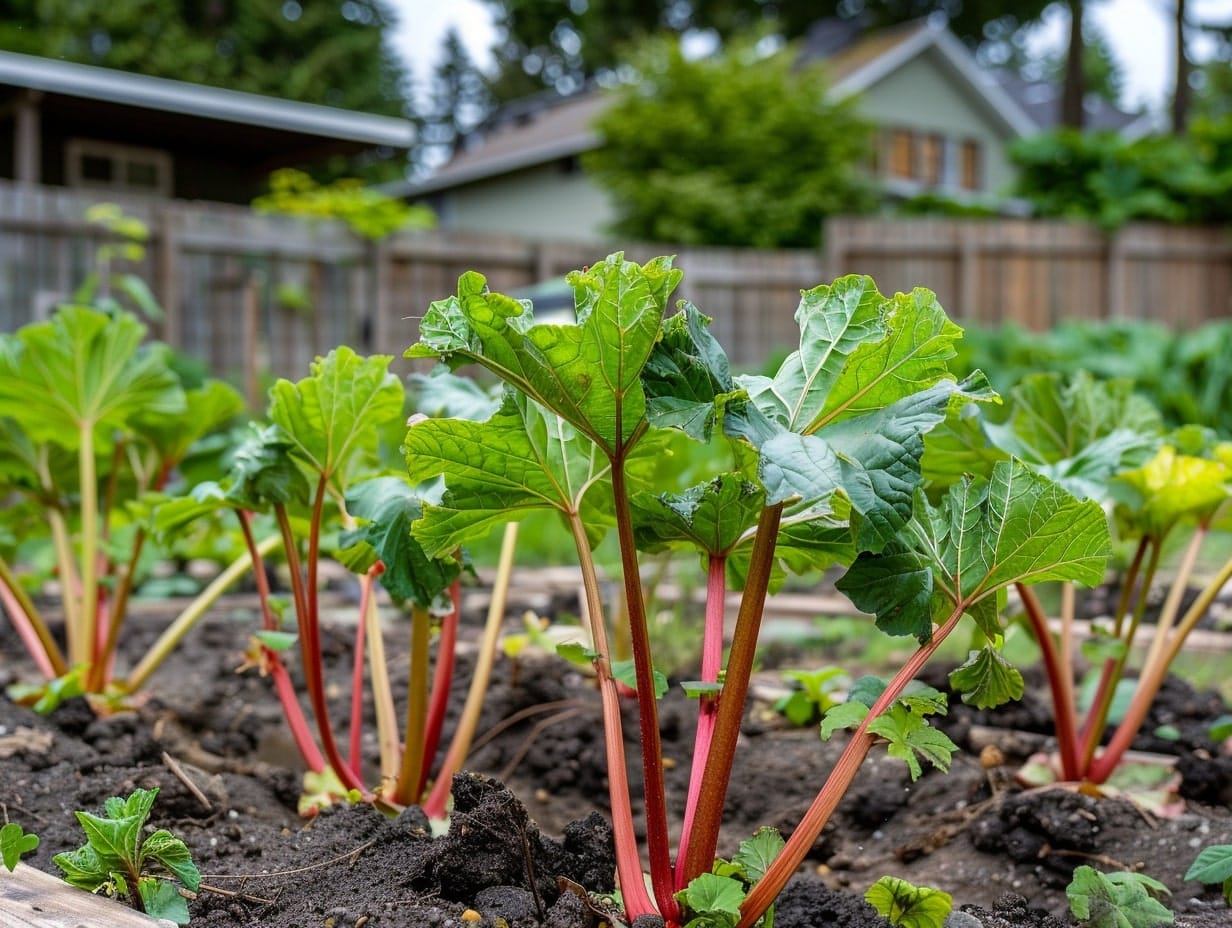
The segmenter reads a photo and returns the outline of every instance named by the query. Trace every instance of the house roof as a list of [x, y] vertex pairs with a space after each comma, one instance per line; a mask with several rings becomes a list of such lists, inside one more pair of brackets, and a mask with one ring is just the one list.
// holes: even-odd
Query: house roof
[[[801, 62], [824, 60], [835, 93], [841, 96], [857, 94], [873, 85], [919, 55], [934, 49], [940, 61], [957, 79], [969, 85], [989, 117], [1010, 135], [1027, 135], [1039, 129], [1035, 122], [975, 61], [972, 55], [947, 28], [920, 20], [861, 35], [858, 22], [830, 19], [818, 22], [803, 41]], [[387, 192], [397, 196], [421, 196], [598, 148], [601, 140], [591, 125], [613, 98], [594, 90], [567, 98], [546, 94], [514, 105], [486, 128], [471, 147], [463, 149], [431, 176], [419, 183], [392, 185]]]
[[408, 120], [286, 100], [265, 96], [0, 50], [0, 84], [74, 98], [285, 131], [363, 145], [407, 148], [414, 142], [414, 128]]
[[[1060, 126], [1060, 105], [1061, 89], [1056, 83], [1047, 81], [1031, 81], [1011, 72], [1003, 71], [995, 76], [1002, 89], [1020, 105], [1042, 129], [1051, 129]], [[1089, 94], [1084, 102], [1086, 129], [1118, 132], [1125, 137], [1132, 140], [1162, 128], [1160, 115], [1148, 112], [1138, 113], [1125, 112], [1100, 96]]]

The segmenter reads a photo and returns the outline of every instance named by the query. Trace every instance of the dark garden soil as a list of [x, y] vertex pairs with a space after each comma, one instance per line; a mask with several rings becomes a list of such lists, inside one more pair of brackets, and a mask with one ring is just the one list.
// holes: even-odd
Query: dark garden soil
[[[99, 810], [105, 798], [141, 787], [160, 787], [151, 822], [185, 839], [208, 885], [190, 905], [193, 925], [286, 928], [384, 928], [430, 926], [593, 928], [603, 921], [602, 907], [580, 891], [610, 892], [614, 870], [598, 701], [586, 678], [555, 658], [500, 659], [479, 730], [496, 733], [472, 754], [471, 773], [457, 778], [452, 828], [436, 839], [417, 808], [391, 819], [368, 807], [341, 808], [304, 821], [294, 813], [300, 787], [289, 739], [268, 680], [236, 670], [256, 616], [242, 598], [215, 610], [157, 675], [138, 711], [99, 720], [79, 701], [41, 719], [0, 697], [0, 814], [42, 835], [42, 845], [26, 862], [56, 874], [51, 856], [82, 843], [73, 809]], [[1144, 730], [1167, 723], [1180, 731], [1180, 740], [1145, 739], [1137, 748], [1178, 754], [1189, 809], [1179, 818], [1158, 820], [1124, 803], [1057, 789], [1024, 791], [1013, 783], [1011, 766], [1045, 743], [1051, 728], [1043, 685], [1030, 685], [1024, 702], [989, 714], [956, 704], [941, 725], [962, 748], [948, 776], [931, 770], [913, 785], [904, 766], [877, 749], [777, 907], [776, 928], [884, 926], [862, 899], [863, 890], [884, 873], [945, 889], [966, 914], [952, 916], [954, 928], [1071, 925], [1063, 889], [1076, 865], [1141, 870], [1169, 885], [1178, 924], [1190, 928], [1232, 925], [1232, 916], [1217, 891], [1182, 879], [1201, 847], [1232, 843], [1232, 758], [1205, 738], [1205, 723], [1227, 711], [1217, 696], [1198, 694], [1174, 678]], [[764, 823], [788, 832], [807, 807], [842, 745], [819, 742], [815, 729], [791, 729], [764, 706], [753, 704], [747, 717], [728, 803], [723, 853]], [[669, 794], [677, 821], [687, 784], [695, 706], [675, 689], [661, 704]], [[328, 628], [325, 647], [336, 719], [346, 718], [351, 632]], [[8, 623], [0, 623], [0, 687], [28, 671]], [[625, 719], [635, 793], [640, 791], [635, 710], [630, 704]], [[469, 682], [470, 650], [463, 644], [455, 684], [455, 712]], [[157, 635], [158, 618], [134, 617], [133, 649]], [[404, 659], [390, 661], [396, 689], [406, 678]], [[403, 627], [393, 624], [389, 653], [400, 654]], [[480, 611], [466, 610], [472, 639]]]

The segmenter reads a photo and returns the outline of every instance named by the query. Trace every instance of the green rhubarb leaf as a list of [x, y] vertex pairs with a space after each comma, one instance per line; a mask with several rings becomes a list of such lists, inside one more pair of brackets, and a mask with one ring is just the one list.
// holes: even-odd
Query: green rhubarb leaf
[[187, 889], [194, 892], [198, 890], [201, 877], [198, 869], [191, 859], [191, 854], [186, 844], [165, 829], [159, 829], [149, 835], [143, 843], [141, 851], [143, 860], [154, 859], [182, 882]]
[[1075, 870], [1071, 882], [1066, 890], [1071, 912], [1084, 928], [1152, 928], [1173, 923], [1174, 917], [1166, 907], [1151, 895], [1148, 889], [1163, 890], [1162, 884], [1140, 874], [1124, 873], [1104, 874], [1084, 864]]
[[277, 653], [287, 652], [298, 642], [298, 633], [269, 630], [260, 630], [253, 633], [253, 637], [264, 646]]
[[945, 363], [954, 355], [953, 344], [962, 330], [947, 319], [933, 294], [923, 289], [890, 297], [881, 296], [870, 278], [852, 275], [804, 292], [795, 316], [801, 331], [800, 349], [786, 359], [774, 378], [746, 377], [737, 379], [765, 417], [788, 431], [808, 434], [828, 423], [882, 409], [949, 375]]
[[1232, 466], [1223, 461], [1180, 454], [1170, 445], [1165, 445], [1142, 467], [1118, 474], [1118, 481], [1130, 490], [1130, 498], [1119, 511], [1146, 534], [1163, 538], [1181, 519], [1207, 519], [1232, 495]]
[[481, 421], [490, 417], [500, 406], [504, 391], [498, 386], [494, 389], [484, 389], [472, 378], [455, 375], [444, 365], [437, 365], [428, 375], [413, 374], [407, 379], [415, 408], [422, 414], [433, 417], [447, 417]]
[[642, 377], [646, 398], [646, 415], [651, 424], [663, 428], [676, 428], [698, 441], [709, 442], [717, 414], [716, 400], [735, 389], [727, 356], [708, 328], [710, 320], [701, 314], [695, 306], [686, 302], [679, 313], [667, 319], [663, 324], [660, 337], [647, 361]]
[[255, 510], [265, 509], [272, 504], [288, 505], [307, 501], [311, 489], [302, 470], [289, 453], [295, 443], [276, 425], [252, 427], [237, 447], [232, 457], [232, 466], [226, 500], [236, 506]]
[[435, 606], [461, 572], [460, 564], [453, 557], [442, 559], [429, 557], [411, 531], [412, 523], [422, 515], [422, 498], [404, 478], [387, 476], [357, 483], [346, 492], [346, 505], [349, 513], [365, 523], [356, 531], [344, 533], [341, 539], [342, 546], [349, 546], [361, 540], [369, 544], [386, 567], [379, 580], [396, 602], [410, 602], [424, 609]]
[[948, 488], [968, 476], [989, 476], [995, 463], [1009, 459], [1011, 454], [992, 444], [985, 429], [987, 424], [983, 409], [979, 404], [951, 404], [944, 420], [928, 432], [925, 438], [925, 450], [921, 460], [921, 472], [926, 483], [930, 499], [934, 501]]
[[[928, 640], [934, 622], [943, 621], [956, 607], [967, 613], [1012, 584], [1064, 579], [1093, 586], [1101, 581], [1110, 546], [1106, 517], [1095, 501], [1079, 502], [1062, 488], [1017, 460], [995, 464], [990, 480], [966, 479], [950, 488], [936, 508], [918, 493], [915, 512], [907, 531], [882, 554], [861, 554], [838, 585], [859, 609], [877, 614], [879, 624]], [[896, 572], [905, 579], [901, 589], [891, 581]]]
[[245, 403], [238, 391], [222, 381], [210, 380], [200, 387], [184, 391], [185, 407], [180, 413], [156, 415], [143, 414], [138, 417], [137, 426], [143, 436], [153, 444], [163, 462], [173, 464], [182, 461], [187, 455], [192, 445], [211, 432], [229, 423], [244, 412]]
[[284, 431], [292, 446], [291, 451], [310, 466], [316, 476], [326, 480], [338, 491], [342, 491], [366, 467], [374, 464], [380, 427], [404, 416], [404, 391], [399, 378], [388, 370], [390, 356], [361, 357], [348, 347], [342, 346], [313, 361], [310, 376], [295, 383], [281, 379], [271, 388], [270, 419]]
[[785, 845], [785, 841], [777, 829], [767, 826], [762, 826], [751, 837], [741, 842], [737, 851], [733, 856], [731, 862], [740, 868], [744, 878], [750, 885], [760, 881]]
[[1024, 691], [1024, 681], [1020, 672], [1006, 661], [998, 650], [989, 645], [980, 650], [971, 652], [966, 662], [949, 674], [949, 681], [952, 687], [961, 694], [962, 701], [982, 709], [992, 708], [1022, 698]]
[[[430, 419], [419, 421], [408, 430], [405, 447], [410, 480], [419, 483], [443, 475], [447, 489], [438, 505], [425, 505], [423, 517], [414, 524], [415, 537], [430, 556], [437, 556], [485, 534], [494, 526], [521, 519], [528, 510], [553, 509], [563, 513], [579, 511], [589, 490], [605, 481], [611, 467], [593, 443], [575, 427], [523, 395], [508, 394], [499, 410], [484, 423], [455, 419]], [[590, 529], [601, 533], [603, 526], [597, 522]]]
[[863, 702], [850, 701], [833, 707], [826, 712], [822, 720], [820, 728], [820, 737], [824, 740], [828, 740], [837, 730], [853, 729], [859, 726], [867, 717], [870, 707]]
[[1232, 878], [1232, 845], [1213, 845], [1203, 849], [1185, 874], [1185, 879], [1197, 881], [1206, 885], [1219, 884]]
[[703, 873], [691, 881], [686, 888], [677, 894], [677, 899], [684, 904], [693, 917], [685, 923], [685, 928], [731, 928], [739, 922], [740, 906], [747, 894], [742, 882], [730, 876], [722, 876], [712, 873]]
[[[637, 686], [637, 681], [635, 663], [633, 659], [615, 660], [611, 662], [611, 671], [613, 678], [636, 692]], [[657, 669], [653, 669], [652, 674], [655, 699], [660, 699], [668, 692], [669, 686], [667, 676]]]
[[167, 919], [178, 925], [187, 925], [190, 919], [186, 901], [173, 884], [168, 881], [146, 877], [138, 880], [137, 888], [145, 911], [148, 915], [156, 919]]
[[900, 702], [896, 702], [886, 712], [874, 719], [868, 724], [867, 731], [886, 739], [888, 743], [887, 751], [890, 756], [901, 759], [907, 764], [912, 781], [917, 780], [922, 775], [921, 757], [943, 771], [949, 770], [952, 753], [959, 749], [945, 734], [930, 727], [923, 715], [913, 711]]
[[5, 337], [5, 347], [0, 352], [0, 415], [14, 418], [35, 443], [50, 443], [76, 451], [85, 433], [92, 432], [97, 450], [109, 447], [113, 433], [127, 431], [137, 416], [153, 414], [180, 415], [185, 411], [184, 394], [161, 353], [141, 345], [147, 329], [127, 313], [114, 317], [79, 306], [64, 306], [47, 322], [33, 323]]
[[0, 861], [8, 871], [13, 871], [22, 856], [35, 850], [39, 846], [40, 840], [38, 836], [32, 833], [26, 833], [20, 824], [10, 822], [0, 827]]
[[759, 487], [736, 474], [724, 474], [703, 484], [693, 486], [678, 494], [669, 493], [658, 495], [643, 493], [634, 497], [633, 508], [637, 539], [639, 548], [651, 551], [661, 550], [674, 543], [685, 542], [693, 544], [709, 555], [725, 557], [739, 541], [746, 531], [756, 524], [765, 502], [765, 494]]
[[682, 276], [665, 257], [639, 265], [616, 253], [588, 269], [568, 275], [576, 296], [577, 324], [561, 325], [534, 324], [525, 304], [487, 290], [485, 277], [472, 271], [460, 277], [457, 296], [431, 305], [421, 324], [420, 341], [406, 352], [407, 357], [438, 357], [453, 367], [474, 361], [557, 414], [595, 442], [609, 458], [626, 449], [646, 414], [646, 398], [639, 378], [657, 339], [670, 294]]
[[953, 907], [952, 895], [931, 887], [918, 887], [905, 880], [889, 876], [883, 876], [866, 891], [864, 898], [883, 917], [892, 925], [904, 928], [942, 928]]

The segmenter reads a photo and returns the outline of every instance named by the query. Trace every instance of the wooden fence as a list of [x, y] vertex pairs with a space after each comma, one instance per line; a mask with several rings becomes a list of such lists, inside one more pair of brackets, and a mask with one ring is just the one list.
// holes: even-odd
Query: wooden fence
[[[764, 251], [635, 245], [627, 254], [637, 260], [672, 251], [687, 275], [678, 296], [694, 301], [714, 321], [711, 327], [739, 367], [761, 366], [772, 353], [792, 348], [798, 336], [793, 319], [799, 290], [847, 272], [871, 273], [883, 291], [921, 285], [935, 290], [955, 318], [984, 322], [1012, 321], [1038, 329], [1064, 318], [1150, 318], [1184, 327], [1232, 314], [1232, 240], [1221, 230], [1132, 226], [1109, 238], [1086, 226], [1054, 222], [838, 219], [827, 223], [825, 251]], [[151, 233], [144, 259], [131, 269], [148, 279], [167, 316], [152, 328], [172, 345], [205, 361], [213, 372], [244, 383], [256, 402], [269, 375], [303, 377], [312, 358], [343, 342], [365, 352], [400, 353], [417, 338], [417, 322], [431, 302], [451, 294], [462, 271], [478, 268], [502, 292], [524, 287], [602, 258], [608, 247], [435, 232], [403, 235], [378, 244], [361, 241], [339, 224], [254, 215], [249, 209], [212, 204], [120, 199], [122, 208], [148, 223]], [[71, 191], [0, 184], [0, 332], [46, 316], [90, 272], [104, 234], [84, 221], [84, 212], [98, 197]]]
[[1183, 329], [1232, 315], [1232, 235], [1225, 229], [1132, 224], [1110, 234], [1085, 224], [1059, 221], [841, 218], [826, 223], [826, 272], [830, 277], [855, 271], [872, 275], [883, 291], [923, 285], [935, 291], [952, 318], [988, 324], [1013, 323], [1037, 331], [1069, 319], [1150, 319]]

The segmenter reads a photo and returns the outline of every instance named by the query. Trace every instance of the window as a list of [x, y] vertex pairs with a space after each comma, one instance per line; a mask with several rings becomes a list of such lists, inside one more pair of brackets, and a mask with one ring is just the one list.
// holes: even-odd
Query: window
[[977, 140], [967, 139], [962, 142], [960, 152], [961, 169], [960, 180], [962, 188], [966, 190], [980, 190], [982, 186], [982, 153], [980, 144]]
[[924, 185], [931, 187], [940, 185], [943, 179], [943, 171], [945, 144], [943, 136], [936, 134], [926, 134], [921, 137], [922, 165], [922, 171], [920, 178]]
[[66, 175], [69, 186], [165, 196], [172, 195], [172, 160], [169, 153], [161, 150], [82, 139], [71, 139], [66, 148]]
[[913, 179], [917, 178], [915, 150], [915, 137], [911, 131], [902, 129], [895, 129], [890, 131], [890, 142], [889, 175], [894, 178], [907, 179]]

